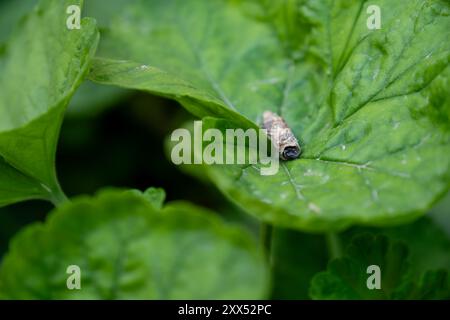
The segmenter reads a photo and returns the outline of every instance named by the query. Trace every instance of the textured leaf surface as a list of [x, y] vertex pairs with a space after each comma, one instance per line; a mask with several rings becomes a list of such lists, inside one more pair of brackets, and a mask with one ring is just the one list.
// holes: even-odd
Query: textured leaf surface
[[[87, 81], [82, 83], [75, 93], [69, 104], [67, 111], [67, 116], [77, 117], [96, 116], [106, 108], [111, 106], [118, 101], [129, 95], [129, 91], [120, 88], [103, 86]], [[38, 0], [2, 0], [0, 3], [0, 47], [7, 41], [11, 33], [24, 16], [32, 11]], [[82, 10], [82, 16], [86, 16], [95, 17], [97, 26], [101, 29], [102, 25], [107, 24], [113, 12], [117, 12], [128, 0], [116, 0], [108, 2], [112, 5], [104, 6], [104, 0], [89, 0], [84, 2]]]
[[[448, 284], [448, 275], [446, 270], [428, 271], [421, 277], [412, 276], [408, 259], [408, 250], [405, 244], [395, 241], [389, 241], [388, 237], [377, 235], [365, 234], [356, 236], [348, 248], [345, 256], [331, 261], [328, 266], [327, 271], [318, 274], [311, 280], [310, 294], [313, 299], [447, 299], [450, 295], [450, 288]], [[373, 272], [367, 273], [367, 268], [373, 265], [380, 267], [381, 289], [368, 289], [367, 280]]]
[[66, 9], [69, 5], [80, 4], [80, 1], [43, 0], [20, 24], [12, 35], [4, 50], [0, 55], [0, 206], [25, 199], [36, 198], [53, 199], [59, 192], [54, 163], [55, 151], [60, 127], [67, 103], [84, 77], [98, 41], [98, 34], [93, 19], [83, 19], [81, 30], [68, 30], [66, 26]]
[[282, 164], [277, 175], [261, 177], [258, 166], [226, 166], [212, 169], [212, 180], [232, 199], [248, 211], [268, 222], [283, 226], [312, 230], [342, 229], [353, 223], [372, 224], [392, 224], [411, 219], [427, 209], [448, 188], [450, 155], [449, 53], [449, 3], [445, 1], [371, 1], [370, 5], [379, 5], [382, 13], [382, 29], [369, 31], [367, 24], [366, 1], [248, 1], [241, 4], [231, 1], [173, 1], [132, 1], [112, 22], [105, 35], [99, 55], [113, 60], [96, 60], [91, 77], [96, 82], [143, 90], [175, 99], [198, 117], [211, 116], [233, 120], [241, 126], [260, 124], [262, 111], [271, 110], [283, 116], [301, 142], [303, 153], [300, 159]]
[[[244, 230], [226, 225], [211, 213], [186, 203], [168, 204], [161, 212], [156, 210], [147, 197], [134, 192], [104, 191], [95, 198], [79, 198], [53, 212], [45, 223], [32, 225], [16, 236], [11, 245], [10, 251], [3, 260], [0, 270], [0, 297], [17, 299], [259, 299], [265, 297], [267, 288], [267, 274], [263, 258], [250, 236]], [[66, 286], [67, 277], [66, 270], [69, 265], [78, 265], [81, 270], [81, 290], [68, 290]]]

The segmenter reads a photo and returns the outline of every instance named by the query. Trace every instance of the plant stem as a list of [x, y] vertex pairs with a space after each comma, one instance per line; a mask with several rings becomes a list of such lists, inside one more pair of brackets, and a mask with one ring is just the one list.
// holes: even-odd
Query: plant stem
[[327, 233], [326, 236], [326, 240], [329, 252], [330, 258], [333, 259], [337, 258], [342, 257], [343, 253], [343, 251], [341, 241], [338, 234], [336, 233]]
[[272, 240], [273, 227], [270, 225], [263, 222], [261, 222], [260, 229], [260, 243], [263, 251], [269, 263], [271, 262], [271, 258]]
[[50, 200], [53, 204], [55, 207], [59, 207], [66, 202], [70, 201], [69, 200], [68, 198], [62, 190], [60, 186], [58, 185], [56, 188], [52, 189], [50, 197], [51, 197]]

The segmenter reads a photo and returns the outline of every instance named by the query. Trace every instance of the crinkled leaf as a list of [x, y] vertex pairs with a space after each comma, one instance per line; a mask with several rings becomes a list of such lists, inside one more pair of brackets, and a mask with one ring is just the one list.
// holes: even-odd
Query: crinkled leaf
[[[396, 241], [390, 241], [387, 237], [380, 235], [363, 234], [355, 237], [347, 249], [345, 256], [331, 261], [328, 265], [327, 271], [316, 274], [311, 282], [310, 295], [313, 299], [444, 299], [449, 297], [450, 291], [447, 278], [448, 274], [446, 270], [430, 271], [426, 272], [419, 280], [417, 276], [412, 276], [408, 259], [408, 249], [404, 243]], [[369, 289], [367, 283], [370, 276], [374, 276], [373, 271], [368, 271], [368, 267], [374, 265], [380, 267], [380, 289]]]
[[[447, 40], [450, 28], [449, 3], [445, 1], [350, 1], [345, 0], [275, 1], [247, 1], [242, 4], [231, 1], [133, 1], [113, 19], [105, 34], [99, 55], [114, 60], [102, 59], [95, 61], [91, 77], [96, 82], [143, 90], [175, 99], [198, 117], [211, 116], [232, 120], [243, 127], [260, 123], [262, 111], [272, 110], [283, 116], [300, 141], [304, 153], [299, 159], [281, 164], [278, 175], [261, 177], [258, 166], [226, 166], [212, 168], [212, 180], [231, 198], [248, 211], [273, 224], [311, 230], [341, 229], [353, 223], [374, 224], [391, 224], [411, 219], [426, 210], [449, 186], [450, 143], [449, 60], [450, 44]], [[368, 30], [366, 9], [369, 4], [381, 7], [382, 29]]]
[[230, 118], [244, 126], [248, 127], [255, 126], [236, 112], [226, 107], [221, 100], [204, 90], [198, 89], [189, 82], [171, 73], [143, 64], [121, 60], [114, 60], [103, 58], [96, 58], [89, 76], [91, 80], [100, 83], [120, 86], [125, 88], [142, 90], [170, 98], [174, 98], [184, 105], [191, 112], [200, 117], [212, 115], [219, 117]]
[[[103, 86], [87, 81], [82, 83], [75, 93], [67, 109], [67, 116], [78, 117], [94, 116], [124, 97], [130, 94], [129, 92], [120, 88]], [[2, 0], [0, 4], [0, 47], [6, 41], [17, 24], [26, 14], [31, 12], [33, 8], [38, 2], [38, 0]], [[113, 12], [120, 10], [120, 5], [124, 5], [129, 0], [116, 0], [108, 2], [113, 5], [104, 6], [104, 0], [89, 0], [84, 3], [82, 10], [82, 16], [94, 17], [99, 28], [108, 22]]]
[[[94, 198], [82, 197], [55, 210], [44, 224], [35, 224], [23, 230], [12, 240], [10, 250], [3, 260], [0, 270], [0, 297], [16, 299], [257, 299], [264, 298], [267, 288], [267, 273], [263, 257], [250, 236], [244, 230], [225, 224], [212, 213], [186, 203], [168, 204], [160, 214], [148, 200], [147, 196], [133, 192], [113, 191], [104, 191]], [[65, 283], [69, 276], [66, 271], [69, 265], [78, 265], [81, 271], [81, 290], [69, 290]]]
[[66, 8], [70, 5], [81, 4], [79, 0], [42, 0], [15, 30], [0, 57], [0, 205], [32, 198], [52, 199], [59, 194], [59, 187], [56, 176], [54, 161], [56, 146], [60, 127], [67, 104], [86, 73], [98, 41], [98, 33], [93, 20], [88, 18], [82, 20], [81, 29], [68, 30], [66, 26]]
[[130, 192], [135, 193], [133, 194], [139, 195], [148, 200], [148, 201], [154, 208], [155, 209], [160, 210], [163, 206], [164, 201], [166, 196], [164, 189], [151, 187], [146, 190], [142, 192], [138, 190], [130, 190]]
[[375, 234], [385, 235], [393, 240], [402, 241], [407, 244], [410, 252], [411, 270], [417, 276], [425, 272], [429, 269], [446, 269], [450, 274], [450, 238], [439, 225], [426, 216], [413, 223], [395, 227], [381, 228], [366, 228], [360, 227], [354, 228], [341, 235], [342, 241], [349, 244], [351, 237], [359, 233], [368, 232]]
[[[89, 81], [85, 81], [80, 86], [69, 105], [67, 115], [69, 117], [77, 117], [96, 116], [107, 108], [122, 100], [130, 95], [130, 91], [115, 87], [109, 87], [100, 85]], [[83, 15], [95, 18], [98, 27], [101, 31], [109, 25], [110, 21], [130, 0], [118, 0], [108, 1], [108, 5], [105, 5], [105, 0], [86, 0], [84, 6], [83, 11]]]

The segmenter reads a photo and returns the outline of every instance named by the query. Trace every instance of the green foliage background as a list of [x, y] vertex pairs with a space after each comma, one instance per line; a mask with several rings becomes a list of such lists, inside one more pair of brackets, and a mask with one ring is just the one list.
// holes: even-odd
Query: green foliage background
[[[450, 299], [450, 196], [448, 192], [450, 172], [449, 2], [442, 0], [387, 1], [229, 0], [127, 0], [63, 0], [1, 0], [0, 11], [0, 298], [9, 299], [386, 299]], [[272, 110], [285, 116], [305, 151], [300, 159], [282, 163], [278, 175], [261, 177], [258, 166], [174, 166], [171, 162], [168, 139], [172, 131], [202, 117], [208, 126], [258, 127], [263, 110]], [[370, 31], [365, 25], [366, 7], [375, 3], [382, 8], [382, 30]], [[82, 30], [65, 29], [67, 5], [82, 5]], [[78, 264], [82, 270], [82, 290], [66, 290], [67, 265]], [[367, 266], [375, 264], [382, 269], [382, 290], [367, 290]]]

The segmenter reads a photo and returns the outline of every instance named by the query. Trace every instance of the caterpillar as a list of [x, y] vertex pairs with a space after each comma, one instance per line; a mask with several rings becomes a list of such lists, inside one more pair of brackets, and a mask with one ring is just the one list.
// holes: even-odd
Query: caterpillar
[[280, 116], [273, 112], [269, 111], [265, 111], [263, 114], [263, 123], [262, 128], [267, 130], [267, 134], [272, 141], [277, 147], [279, 151], [279, 157], [283, 160], [291, 160], [295, 159], [299, 157], [301, 153], [301, 148], [297, 140], [292, 131], [288, 126], [284, 119]]

